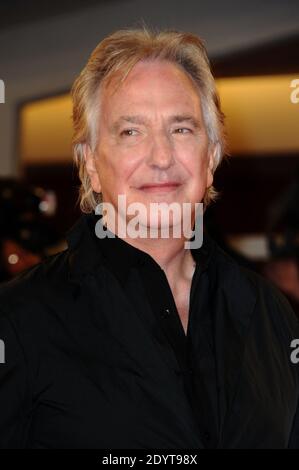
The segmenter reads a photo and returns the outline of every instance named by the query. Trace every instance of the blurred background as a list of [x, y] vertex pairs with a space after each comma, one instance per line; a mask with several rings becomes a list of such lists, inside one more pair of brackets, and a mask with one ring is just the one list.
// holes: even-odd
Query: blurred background
[[71, 114], [70, 87], [97, 43], [108, 34], [121, 27], [146, 25], [157, 28], [172, 28], [193, 32], [204, 38], [212, 65], [225, 115], [231, 154], [216, 172], [215, 185], [221, 196], [205, 213], [205, 228], [221, 246], [241, 263], [267, 277], [285, 293], [299, 316], [299, 27], [298, 0], [267, 0], [235, 1], [187, 0], [183, 2], [138, 0], [62, 0], [58, 2], [9, 0], [0, 4], [0, 201], [0, 280], [8, 279], [51, 254], [66, 248], [65, 233], [80, 215], [77, 199], [79, 182], [71, 153]]

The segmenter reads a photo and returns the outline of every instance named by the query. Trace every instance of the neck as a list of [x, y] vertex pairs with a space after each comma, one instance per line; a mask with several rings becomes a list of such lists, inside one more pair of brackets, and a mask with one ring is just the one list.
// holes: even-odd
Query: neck
[[[179, 281], [191, 282], [195, 267], [195, 262], [189, 249], [186, 249], [184, 245], [187, 240], [184, 236], [180, 238], [175, 237], [165, 238], [160, 237], [156, 238], [149, 237], [145, 238], [138, 237], [136, 238], [131, 238], [127, 233], [125, 237], [120, 235], [117, 229], [113, 231], [117, 236], [136, 248], [143, 251], [152, 257], [165, 273], [166, 276], [171, 286], [175, 287]], [[107, 225], [108, 229], [112, 232], [109, 228], [109, 222]]]

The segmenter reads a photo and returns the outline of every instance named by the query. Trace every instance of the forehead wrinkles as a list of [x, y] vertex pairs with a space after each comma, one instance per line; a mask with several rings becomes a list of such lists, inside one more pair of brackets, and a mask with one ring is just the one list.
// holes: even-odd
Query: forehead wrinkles
[[165, 97], [155, 99], [150, 96], [140, 97], [140, 99], [132, 100], [126, 95], [124, 100], [120, 99], [113, 102], [107, 98], [106, 105], [108, 106], [103, 106], [102, 110], [107, 122], [117, 125], [126, 124], [146, 125], [162, 121], [168, 123], [181, 122], [188, 121], [193, 124], [196, 120], [202, 122], [202, 116], [200, 102], [200, 98], [192, 99], [184, 97], [178, 101]]
[[167, 120], [170, 116], [175, 114], [179, 115], [186, 114], [192, 115], [198, 121], [203, 122], [200, 95], [199, 91], [196, 85], [188, 75], [173, 64], [165, 63], [167, 64], [138, 63], [130, 72], [123, 83], [120, 83], [120, 76], [112, 77], [103, 87], [101, 94], [101, 102], [102, 106], [101, 113], [103, 119], [110, 127], [118, 120], [121, 115], [140, 115], [147, 121], [155, 122]]

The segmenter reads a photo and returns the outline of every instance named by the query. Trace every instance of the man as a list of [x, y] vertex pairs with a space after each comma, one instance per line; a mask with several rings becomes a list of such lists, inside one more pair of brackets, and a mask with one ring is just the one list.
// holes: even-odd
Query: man
[[[299, 418], [296, 414], [299, 394], [298, 368], [291, 358], [291, 342], [299, 336], [297, 320], [286, 299], [268, 282], [235, 262], [205, 233], [201, 247], [192, 246], [190, 232], [174, 237], [174, 229], [182, 227], [184, 220], [183, 204], [188, 204], [191, 227], [197, 227], [197, 203], [203, 203], [205, 209], [215, 195], [212, 184], [214, 172], [224, 152], [223, 119], [203, 43], [195, 35], [171, 31], [156, 33], [145, 30], [120, 30], [106, 38], [97, 46], [73, 87], [74, 152], [81, 180], [80, 202], [83, 215], [68, 234], [68, 249], [50, 258], [1, 288], [1, 337], [5, 345], [5, 361], [0, 368], [0, 441], [2, 447], [59, 448], [186, 449], [219, 448], [285, 448], [299, 446]], [[156, 219], [151, 218], [152, 204], [177, 204], [167, 223], [163, 218], [164, 208]], [[142, 235], [136, 236], [131, 224], [136, 206], [140, 208], [137, 223]], [[125, 211], [120, 204], [119, 195], [126, 198]], [[170, 229], [170, 236], [162, 237], [164, 228]], [[123, 223], [129, 230], [123, 235]]]

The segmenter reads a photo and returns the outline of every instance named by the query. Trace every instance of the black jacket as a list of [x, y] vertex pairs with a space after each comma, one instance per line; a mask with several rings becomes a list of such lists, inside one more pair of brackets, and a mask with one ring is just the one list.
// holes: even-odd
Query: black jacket
[[[226, 448], [299, 448], [299, 414], [298, 410], [299, 384], [298, 365], [291, 363], [291, 341], [299, 336], [298, 321], [285, 297], [270, 283], [255, 273], [239, 265], [208, 236], [204, 237], [204, 245], [194, 253], [198, 266], [204, 266], [193, 289], [193, 305], [197, 297], [210, 323], [215, 379], [210, 380], [210, 388], [215, 394], [215, 402], [206, 394], [198, 394], [199, 413], [195, 412], [186, 390], [186, 376], [174, 345], [164, 335], [139, 282], [138, 268], [127, 267], [123, 285], [104, 259], [104, 240], [97, 239], [90, 225], [93, 216], [83, 215], [68, 234], [68, 249], [48, 259], [0, 287], [0, 337], [5, 343], [5, 363], [0, 364], [0, 447], [9, 448], [194, 449], [209, 447]], [[212, 441], [203, 428], [214, 410], [208, 408], [217, 407], [217, 425]], [[199, 361], [194, 373], [199, 375], [204, 368]], [[119, 259], [120, 268], [126, 268], [126, 260]], [[194, 307], [193, 318], [200, 314], [199, 307]], [[153, 292], [153, 296], [159, 297], [159, 292]]]

